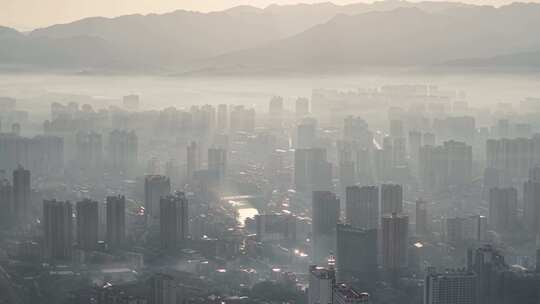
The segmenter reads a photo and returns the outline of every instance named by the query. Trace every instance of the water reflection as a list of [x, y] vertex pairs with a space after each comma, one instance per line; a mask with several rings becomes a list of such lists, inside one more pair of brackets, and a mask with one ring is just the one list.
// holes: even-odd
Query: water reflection
[[228, 200], [229, 204], [236, 209], [237, 215], [236, 219], [237, 219], [239, 227], [244, 227], [245, 225], [245, 220], [248, 218], [254, 218], [254, 216], [259, 214], [257, 209], [252, 207], [250, 203], [246, 200]]

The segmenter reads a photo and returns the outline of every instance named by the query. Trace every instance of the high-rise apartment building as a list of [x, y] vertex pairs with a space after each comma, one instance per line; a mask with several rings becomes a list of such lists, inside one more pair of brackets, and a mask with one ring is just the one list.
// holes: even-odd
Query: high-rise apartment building
[[472, 215], [474, 216], [460, 217], [449, 217], [444, 219], [443, 233], [445, 241], [453, 245], [461, 245], [472, 242], [481, 242], [486, 240], [486, 235], [488, 228], [488, 224], [487, 217], [478, 215]]
[[255, 116], [256, 114], [253, 108], [248, 109], [241, 105], [239, 106], [235, 106], [231, 108], [230, 114], [230, 118], [229, 122], [231, 132], [236, 132], [240, 131], [245, 132], [253, 132], [255, 128]]
[[356, 186], [346, 187], [346, 219], [347, 223], [355, 227], [367, 229], [377, 229], [379, 225], [379, 188], [376, 186], [366, 186], [360, 187]]
[[485, 245], [475, 250], [468, 252], [468, 268], [476, 273], [477, 279], [477, 298], [475, 303], [482, 304], [504, 303], [502, 299], [505, 290], [503, 282], [504, 278], [504, 274], [508, 269], [503, 256], [499, 251], [490, 245]]
[[269, 108], [268, 113], [271, 115], [280, 115], [283, 113], [284, 107], [283, 98], [280, 96], [275, 96], [271, 98], [269, 102]]
[[369, 126], [365, 120], [360, 117], [351, 116], [347, 116], [344, 120], [343, 135], [343, 139], [347, 141], [351, 141], [356, 143], [362, 148], [371, 148], [373, 144], [373, 133], [369, 130]]
[[27, 221], [30, 215], [31, 209], [31, 196], [30, 171], [25, 169], [21, 165], [15, 170], [13, 172], [13, 198], [14, 214], [13, 214], [18, 221], [23, 223]]
[[209, 148], [208, 151], [208, 170], [216, 172], [220, 180], [224, 182], [227, 172], [227, 150], [220, 148]]
[[428, 223], [427, 202], [421, 199], [418, 199], [415, 204], [415, 221], [416, 235], [425, 235], [430, 232], [428, 225]]
[[188, 205], [188, 201], [183, 192], [177, 192], [173, 195], [162, 197], [160, 201], [161, 214], [160, 223], [160, 232], [161, 248], [168, 250], [173, 250], [177, 248], [182, 248], [187, 240], [189, 231]]
[[269, 241], [296, 241], [297, 233], [297, 229], [296, 225], [297, 219], [294, 215], [285, 213], [274, 213], [270, 214], [259, 214], [254, 217], [256, 226], [257, 240], [262, 242]]
[[94, 132], [81, 132], [76, 133], [76, 154], [74, 159], [76, 163], [76, 166], [83, 169], [87, 172], [99, 172], [99, 169], [101, 169], [103, 164], [103, 144], [102, 135]]
[[333, 304], [370, 304], [369, 294], [364, 292], [365, 293], [360, 293], [356, 291], [349, 285], [342, 283], [340, 283], [333, 286]]
[[98, 202], [89, 199], [85, 199], [76, 203], [76, 213], [77, 243], [78, 247], [85, 250], [92, 250], [96, 249], [98, 242], [98, 222], [99, 224], [98, 215]]
[[500, 170], [500, 180], [502, 185], [509, 185], [516, 179], [526, 179], [530, 168], [540, 163], [540, 135], [537, 134], [530, 138], [513, 138], [489, 139], [486, 143], [486, 167]]
[[419, 154], [420, 148], [422, 145], [422, 133], [418, 131], [410, 131], [408, 135], [408, 153], [410, 161], [410, 165], [411, 164], [414, 171], [415, 172], [416, 172], [418, 168]]
[[61, 137], [45, 135], [39, 135], [32, 138], [23, 137], [12, 133], [0, 133], [0, 169], [8, 171], [18, 170], [21, 166], [31, 171], [34, 176], [56, 176], [62, 172], [64, 167], [64, 141]]
[[268, 112], [268, 120], [271, 128], [278, 128], [282, 126], [282, 122], [284, 111], [284, 105], [283, 98], [280, 96], [275, 96], [270, 99], [269, 103]]
[[340, 161], [339, 166], [339, 178], [340, 192], [340, 196], [346, 196], [346, 191], [347, 187], [355, 185], [357, 182], [356, 170], [356, 166], [354, 161]]
[[109, 169], [118, 174], [132, 174], [135, 170], [138, 164], [138, 138], [135, 131], [128, 131], [114, 130], [109, 135], [108, 150], [108, 160], [110, 164]]
[[217, 108], [217, 130], [226, 131], [228, 127], [228, 108], [227, 104], [219, 104]]
[[349, 225], [338, 224], [336, 230], [337, 245], [336, 252], [337, 269], [338, 277], [340, 282], [353, 280], [353, 278], [363, 281], [369, 280], [375, 276], [377, 272], [377, 229], [368, 229], [356, 228]]
[[303, 118], [297, 126], [297, 130], [296, 149], [305, 149], [314, 148], [316, 143], [317, 137], [317, 120], [313, 118]]
[[194, 172], [200, 169], [200, 149], [196, 142], [194, 141], [193, 141], [187, 146], [186, 151], [186, 178], [189, 182], [193, 177]]
[[70, 260], [72, 253], [73, 239], [72, 235], [73, 229], [72, 207], [70, 202], [66, 202], [53, 200], [45, 200], [43, 203], [43, 220], [44, 242], [44, 252], [45, 258], [55, 260]]
[[436, 139], [435, 134], [431, 133], [424, 133], [422, 139], [422, 145], [435, 146], [436, 143]]
[[13, 195], [13, 188], [9, 180], [5, 178], [0, 178], [0, 208], [4, 211], [0, 215], [0, 226], [6, 228], [11, 227], [15, 220], [14, 216]]
[[151, 298], [149, 304], [177, 304], [177, 288], [178, 284], [174, 278], [175, 277], [165, 274], [156, 274], [150, 279], [151, 283]]
[[382, 220], [382, 265], [385, 270], [390, 271], [398, 271], [406, 267], [408, 259], [407, 253], [408, 249], [408, 228], [409, 220], [408, 216], [395, 213], [383, 215]]
[[397, 213], [399, 214], [403, 212], [403, 188], [401, 185], [393, 184], [383, 184], [380, 189], [381, 193], [380, 197], [381, 199], [381, 210], [382, 214], [388, 214]]
[[536, 236], [540, 231], [540, 180], [537, 173], [540, 172], [540, 169], [537, 167], [530, 170], [529, 180], [524, 183], [523, 190], [523, 196], [524, 220], [525, 226], [528, 232]]
[[491, 188], [489, 194], [489, 222], [491, 229], [501, 233], [507, 233], [514, 229], [517, 222], [517, 212], [518, 196], [517, 189], [511, 187], [507, 188]]
[[439, 191], [447, 189], [450, 187], [469, 185], [472, 178], [472, 147], [462, 142], [448, 141], [441, 146], [421, 146], [419, 153], [419, 175], [422, 187], [426, 191]]
[[308, 304], [333, 304], [333, 288], [335, 284], [336, 280], [335, 273], [334, 269], [325, 268], [320, 266], [312, 265], [309, 269], [309, 277], [308, 300]]
[[312, 201], [312, 232], [313, 260], [318, 263], [323, 262], [330, 253], [334, 251], [335, 241], [335, 230], [338, 222], [340, 211], [340, 202], [334, 193], [327, 191], [314, 191]]
[[331, 186], [332, 172], [332, 165], [327, 160], [326, 149], [313, 148], [311, 149], [295, 149], [295, 157], [294, 178], [296, 190], [301, 192], [308, 193], [312, 191], [321, 191], [330, 190]]
[[483, 176], [483, 178], [482, 198], [489, 201], [489, 193], [490, 189], [500, 187], [502, 186], [501, 175], [500, 177], [501, 173], [500, 170], [495, 168], [485, 168]]
[[145, 178], [145, 213], [148, 225], [152, 225], [158, 221], [160, 217], [160, 200], [161, 198], [169, 195], [171, 191], [171, 187], [170, 180], [168, 177], [161, 175], [146, 175]]
[[107, 244], [108, 248], [112, 249], [121, 248], [125, 243], [126, 226], [125, 223], [125, 196], [109, 196], [106, 200], [106, 219], [107, 217], [106, 226], [106, 230]]
[[437, 272], [433, 269], [429, 269], [426, 278], [424, 288], [424, 304], [476, 304], [477, 289], [476, 288], [477, 278], [474, 272], [467, 270], [451, 270], [444, 272]]

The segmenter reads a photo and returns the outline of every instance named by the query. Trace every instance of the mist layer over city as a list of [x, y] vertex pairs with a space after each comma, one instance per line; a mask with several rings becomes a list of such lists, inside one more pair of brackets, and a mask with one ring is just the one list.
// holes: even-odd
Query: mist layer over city
[[0, 303], [19, 304], [365, 304], [538, 304], [540, 295], [540, 4], [503, 1], [430, 2], [384, 1], [371, 2], [219, 1], [97, 1], [90, 3], [49, 0], [40, 2], [0, 0], [0, 295]]

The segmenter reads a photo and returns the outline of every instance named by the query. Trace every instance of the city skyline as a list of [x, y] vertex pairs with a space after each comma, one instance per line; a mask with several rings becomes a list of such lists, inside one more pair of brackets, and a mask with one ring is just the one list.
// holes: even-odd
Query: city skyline
[[[340, 4], [287, 5], [297, 0], [276, 0], [280, 5], [266, 7], [272, 0], [109, 0], [0, 0], [0, 21], [33, 24], [65, 22], [89, 16], [127, 15], [116, 18], [94, 17], [25, 32], [0, 26], [0, 304], [535, 304], [540, 304], [540, 34], [540, 2], [494, 7], [467, 4], [501, 4], [507, 1], [470, 0], [466, 2], [385, 0], [368, 4], [347, 0], [335, 0]], [[242, 4], [254, 5], [207, 13]]]

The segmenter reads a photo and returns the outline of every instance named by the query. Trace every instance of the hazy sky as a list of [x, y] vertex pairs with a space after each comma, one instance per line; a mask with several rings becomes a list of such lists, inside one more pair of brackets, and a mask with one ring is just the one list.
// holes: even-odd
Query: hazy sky
[[[324, 2], [329, 0], [305, 0], [301, 1], [295, 0], [0, 0], [0, 25], [14, 27], [23, 30], [28, 30], [57, 23], [64, 23], [91, 16], [104, 16], [111, 17], [125, 14], [140, 13], [159, 13], [182, 9], [202, 11], [210, 11], [219, 10], [242, 4], [247, 4], [260, 7], [264, 7], [272, 3], [285, 4]], [[499, 5], [511, 2], [513, 0], [465, 0], [470, 3]], [[334, 3], [341, 4], [358, 2], [362, 0], [335, 0]]]

